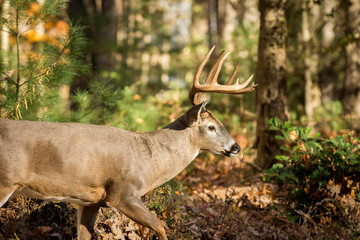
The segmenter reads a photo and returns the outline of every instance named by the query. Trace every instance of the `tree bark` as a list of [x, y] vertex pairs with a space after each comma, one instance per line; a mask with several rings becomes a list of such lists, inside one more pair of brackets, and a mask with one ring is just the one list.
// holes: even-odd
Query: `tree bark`
[[117, 9], [115, 0], [102, 0], [101, 11], [96, 17], [99, 20], [95, 22], [96, 26], [95, 35], [94, 37], [96, 46], [95, 55], [95, 65], [96, 71], [100, 72], [104, 70], [114, 70], [116, 65], [116, 61], [115, 57], [117, 41], [117, 28], [119, 19], [119, 15]]
[[[309, 8], [308, 4], [305, 0], [302, 5], [302, 34], [304, 50], [305, 57], [304, 60], [304, 66], [305, 88], [305, 110], [308, 126], [314, 126], [313, 120], [315, 109], [321, 105], [321, 93], [318, 82], [318, 78], [317, 74], [318, 70], [318, 59], [319, 57], [317, 51], [312, 50], [314, 49], [312, 42], [314, 34], [312, 32], [310, 26], [310, 22], [317, 22], [319, 14], [319, 9], [317, 5], [311, 6], [311, 14], [309, 14]], [[313, 20], [314, 21], [310, 21], [309, 18]]]
[[[7, 53], [9, 50], [9, 33], [6, 31], [2, 30], [1, 33], [1, 50], [5, 53], [3, 56], [3, 63], [4, 65], [8, 65], [8, 58]], [[10, 5], [9, 0], [5, 0], [3, 1], [2, 2], [2, 12], [1, 14], [3, 19], [9, 19], [9, 11]]]
[[360, 41], [359, 43], [360, 35], [360, 2], [357, 0], [348, 0], [344, 3], [345, 4], [346, 18], [346, 32], [347, 38], [352, 38], [353, 40], [348, 43], [345, 48], [346, 60], [344, 85], [343, 90], [343, 103], [345, 112], [351, 114], [352, 117], [358, 119], [360, 118]]
[[[68, 7], [67, 9], [70, 20], [75, 24], [80, 24], [86, 27], [84, 33], [87, 38], [91, 39], [92, 33], [92, 29], [91, 16], [89, 16], [89, 11], [87, 11], [86, 6], [83, 0], [73, 0], [68, 3]], [[70, 87], [69, 92], [70, 90], [70, 96], [74, 96], [80, 90], [88, 90], [89, 86], [90, 78], [87, 76], [76, 76], [73, 80]], [[82, 60], [93, 59], [93, 54], [91, 50], [90, 43], [87, 44], [88, 56], [84, 55]], [[74, 102], [70, 102], [70, 110], [77, 110], [79, 106]]]
[[122, 20], [124, 30], [123, 31], [124, 36], [122, 42], [123, 47], [121, 61], [123, 69], [124, 68], [126, 68], [128, 64], [127, 62], [128, 54], [129, 40], [128, 42], [130, 29], [129, 24], [129, 17], [131, 13], [131, 1], [129, 0], [123, 0], [123, 13], [122, 17], [123, 21]]
[[259, 0], [260, 20], [260, 32], [258, 52], [258, 61], [256, 73], [256, 80], [259, 85], [257, 89], [257, 136], [256, 141], [257, 153], [256, 164], [263, 168], [267, 168], [271, 166], [274, 161], [275, 154], [279, 154], [281, 142], [275, 139], [276, 132], [269, 130], [268, 119], [276, 117], [283, 121], [287, 120], [288, 116], [286, 90], [286, 50], [287, 30], [285, 14], [285, 6], [286, 0]]
[[[5, 67], [3, 66], [8, 66], [9, 62], [8, 56], [9, 48], [9, 34], [4, 28], [1, 32], [1, 50], [3, 53], [2, 60], [0, 68], [1, 72]], [[10, 5], [9, 0], [5, 0], [0, 3], [1, 5], [1, 17], [4, 19], [9, 19], [9, 11]], [[7, 91], [8, 86], [6, 81], [0, 81], [0, 88], [1, 92], [3, 91]], [[6, 99], [5, 95], [1, 94], [0, 95], [0, 102], [4, 102], [7, 100]], [[1, 106], [0, 109], [0, 117], [3, 117], [3, 112]], [[3, 73], [0, 74], [3, 75]]]
[[207, 17], [208, 23], [208, 40], [209, 48], [211, 48], [214, 44], [214, 37], [213, 39], [214, 32], [216, 25], [215, 27], [216, 22], [215, 17], [215, 7], [214, 0], [209, 0], [207, 1], [208, 5], [207, 7], [208, 13]]
[[[330, 102], [335, 99], [339, 99], [337, 86], [336, 82], [333, 77], [337, 75], [340, 70], [333, 67], [338, 65], [338, 51], [327, 52], [321, 51], [319, 53], [319, 57], [323, 62], [320, 69], [318, 76], [319, 76], [319, 85], [321, 92], [321, 100], [324, 107], [328, 106]], [[335, 15], [336, 4], [336, 0], [328, 0], [325, 2], [321, 2], [321, 18], [323, 19], [324, 23], [321, 28], [320, 49], [326, 49], [330, 47], [334, 42], [336, 34], [335, 33], [336, 22]]]
[[217, 31], [217, 46], [219, 47], [223, 47], [222, 42], [224, 42], [224, 33], [226, 25], [226, 14], [227, 0], [216, 0], [216, 13]]

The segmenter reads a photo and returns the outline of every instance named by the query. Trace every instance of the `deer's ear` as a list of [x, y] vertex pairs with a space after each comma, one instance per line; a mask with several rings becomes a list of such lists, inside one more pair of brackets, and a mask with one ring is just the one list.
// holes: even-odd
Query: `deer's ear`
[[208, 101], [205, 101], [200, 104], [194, 106], [186, 112], [185, 117], [185, 121], [188, 126], [189, 126], [194, 122], [200, 122], [201, 120], [201, 113], [206, 112], [205, 106], [207, 105]]

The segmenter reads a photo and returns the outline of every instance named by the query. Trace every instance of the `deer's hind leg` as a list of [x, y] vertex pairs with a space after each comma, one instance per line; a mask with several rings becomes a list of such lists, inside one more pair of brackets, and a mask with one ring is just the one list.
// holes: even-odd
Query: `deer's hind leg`
[[95, 205], [93, 206], [79, 206], [78, 211], [77, 221], [78, 235], [78, 240], [90, 240], [93, 232], [94, 232], [94, 225], [98, 211], [100, 207], [99, 205]]

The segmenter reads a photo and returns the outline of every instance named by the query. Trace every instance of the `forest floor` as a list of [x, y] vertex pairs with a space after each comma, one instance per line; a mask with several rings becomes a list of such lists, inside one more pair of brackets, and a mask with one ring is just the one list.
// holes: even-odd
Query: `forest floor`
[[[360, 239], [354, 232], [349, 230], [348, 223], [340, 216], [335, 220], [324, 219], [316, 222], [311, 214], [299, 212], [299, 216], [296, 221], [291, 218], [286, 209], [288, 203], [282, 202], [278, 196], [285, 195], [289, 189], [281, 188], [275, 184], [263, 183], [261, 172], [252, 162], [254, 154], [253, 150], [249, 150], [238, 158], [228, 158], [220, 157], [209, 154], [202, 154], [183, 172], [167, 185], [161, 187], [144, 197], [144, 202], [154, 213], [166, 223], [169, 239], [314, 239]], [[65, 203], [56, 203], [17, 197], [8, 202], [0, 211], [0, 239], [76, 239], [76, 206]], [[110, 208], [101, 208], [96, 224], [96, 239], [155, 239], [155, 233], [131, 221], [126, 217]], [[353, 214], [360, 223], [360, 208], [356, 207], [357, 211]], [[349, 204], [356, 204], [349, 200], [343, 199]]]

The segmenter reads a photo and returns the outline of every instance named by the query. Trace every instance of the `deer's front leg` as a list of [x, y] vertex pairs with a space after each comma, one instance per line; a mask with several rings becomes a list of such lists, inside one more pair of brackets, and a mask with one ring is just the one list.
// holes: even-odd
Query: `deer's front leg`
[[98, 211], [100, 207], [101, 206], [94, 205], [96, 206], [79, 206], [78, 211], [77, 227], [78, 229], [78, 240], [90, 240], [93, 232], [94, 232], [94, 225]]
[[162, 222], [147, 209], [138, 197], [133, 196], [131, 197], [122, 198], [121, 201], [109, 202], [109, 205], [117, 209], [131, 219], [140, 224], [153, 230], [160, 236], [162, 240], [166, 240], [168, 239]]

